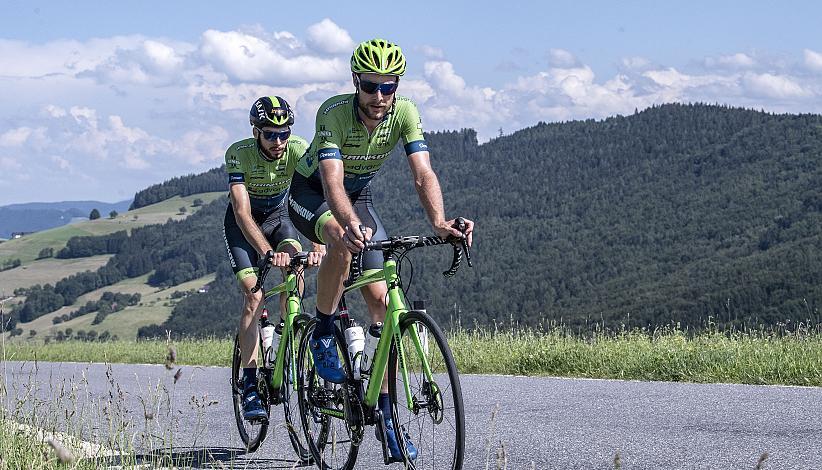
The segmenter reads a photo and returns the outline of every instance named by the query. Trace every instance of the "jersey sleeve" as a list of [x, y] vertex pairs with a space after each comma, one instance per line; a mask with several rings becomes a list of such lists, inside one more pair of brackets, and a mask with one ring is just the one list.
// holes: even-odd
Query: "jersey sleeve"
[[403, 103], [404, 113], [400, 133], [403, 142], [406, 155], [410, 155], [416, 152], [429, 150], [424, 140], [423, 128], [419, 112], [415, 104], [410, 100], [404, 99]]
[[225, 157], [226, 171], [228, 174], [228, 182], [229, 186], [234, 183], [245, 183], [245, 171], [243, 168], [242, 162], [238, 154], [234, 145], [232, 145], [226, 152]]
[[288, 146], [288, 159], [286, 163], [286, 172], [289, 178], [293, 175], [298, 162], [305, 153], [308, 147], [307, 141], [301, 137], [297, 136], [293, 136], [289, 141]]
[[320, 110], [317, 115], [315, 130], [315, 141], [318, 161], [329, 159], [341, 159], [342, 157], [340, 150], [342, 146], [342, 140], [344, 137], [344, 130], [333, 112], [324, 112]]

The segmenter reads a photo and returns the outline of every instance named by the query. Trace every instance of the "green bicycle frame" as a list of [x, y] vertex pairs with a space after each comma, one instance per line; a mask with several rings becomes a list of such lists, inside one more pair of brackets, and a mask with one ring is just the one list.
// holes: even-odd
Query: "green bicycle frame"
[[[408, 409], [413, 408], [412, 395], [410, 389], [408, 373], [406, 367], [405, 354], [401, 341], [400, 321], [408, 311], [402, 300], [402, 293], [396, 267], [396, 263], [392, 258], [384, 261], [383, 269], [371, 272], [366, 272], [343, 292], [347, 292], [375, 282], [386, 281], [388, 288], [388, 299], [386, 315], [381, 336], [374, 354], [373, 365], [364, 400], [365, 404], [370, 407], [376, 406], [388, 362], [391, 340], [396, 344], [399, 369], [402, 375]], [[433, 376], [416, 329], [409, 329], [409, 335], [421, 360], [426, 379], [433, 382]]]
[[296, 370], [296, 357], [297, 345], [293, 344], [296, 339], [292, 333], [295, 320], [300, 314], [300, 296], [297, 284], [297, 277], [295, 273], [289, 272], [286, 276], [284, 282], [265, 292], [264, 297], [264, 302], [266, 302], [272, 297], [284, 292], [288, 293], [286, 304], [286, 314], [284, 320], [285, 325], [282, 332], [281, 338], [286, 339], [280, 341], [277, 352], [270, 385], [274, 390], [278, 390], [282, 386], [285, 350], [287, 341], [292, 341], [291, 354], [291, 381], [293, 390], [297, 391]]

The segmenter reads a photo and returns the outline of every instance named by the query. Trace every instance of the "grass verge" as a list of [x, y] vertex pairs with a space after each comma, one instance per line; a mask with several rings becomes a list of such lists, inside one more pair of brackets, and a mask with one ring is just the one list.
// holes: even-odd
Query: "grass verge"
[[[793, 331], [780, 330], [734, 331], [727, 332], [713, 331], [691, 334], [676, 328], [665, 328], [654, 330], [598, 331], [582, 336], [563, 328], [540, 331], [525, 328], [461, 330], [452, 331], [447, 335], [461, 373], [498, 374], [694, 382], [822, 386], [822, 328], [800, 328]], [[163, 363], [167, 350], [166, 341], [123, 341], [104, 343], [71, 342], [58, 343], [6, 344], [5, 358], [12, 360], [130, 363]], [[176, 341], [177, 363], [189, 365], [230, 366], [231, 340], [213, 339]]]

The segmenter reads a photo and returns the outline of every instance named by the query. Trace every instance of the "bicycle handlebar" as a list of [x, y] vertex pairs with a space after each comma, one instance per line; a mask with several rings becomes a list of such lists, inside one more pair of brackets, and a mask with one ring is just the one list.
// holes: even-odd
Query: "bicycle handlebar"
[[[344, 287], [350, 287], [360, 275], [363, 253], [367, 251], [376, 251], [391, 252], [399, 250], [408, 250], [425, 246], [433, 246], [445, 244], [453, 245], [454, 254], [451, 265], [448, 270], [444, 271], [443, 275], [447, 277], [453, 277], [459, 269], [464, 251], [469, 267], [473, 266], [470, 256], [470, 250], [465, 236], [459, 237], [450, 236], [445, 239], [438, 236], [431, 237], [417, 236], [407, 236], [405, 237], [392, 237], [386, 240], [370, 241], [365, 241], [363, 250], [357, 254], [353, 255], [349, 272], [349, 277], [344, 283]], [[465, 220], [461, 217], [457, 219], [453, 227], [464, 233], [466, 229]], [[365, 227], [360, 226], [361, 233], [365, 233]]]
[[[272, 266], [271, 261], [275, 253], [271, 250], [266, 253], [265, 257], [258, 262], [259, 275], [255, 286], [251, 289], [251, 293], [255, 293], [261, 289], [268, 274]], [[291, 259], [287, 270], [293, 270], [300, 265], [304, 267], [308, 266], [308, 252], [303, 251], [296, 253]]]

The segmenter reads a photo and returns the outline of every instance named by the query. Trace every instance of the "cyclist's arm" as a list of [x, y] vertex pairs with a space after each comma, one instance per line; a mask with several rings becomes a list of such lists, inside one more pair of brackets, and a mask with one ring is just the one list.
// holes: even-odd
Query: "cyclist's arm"
[[427, 151], [419, 151], [408, 155], [408, 160], [414, 180], [414, 185], [422, 205], [432, 226], [436, 229], [446, 227], [446, 223], [443, 200], [442, 194], [438, 179], [431, 166], [429, 152]]
[[252, 217], [250, 201], [246, 186], [242, 183], [232, 183], [229, 190], [231, 203], [237, 223], [246, 239], [259, 254], [262, 255], [273, 249], [270, 244]]
[[464, 234], [454, 227], [455, 219], [445, 220], [443, 199], [441, 189], [436, 175], [431, 167], [428, 151], [420, 151], [408, 155], [408, 159], [414, 179], [415, 187], [422, 205], [436, 234], [444, 238], [450, 235], [457, 237], [466, 236], [469, 247], [472, 243], [473, 221], [464, 218], [466, 229]]

